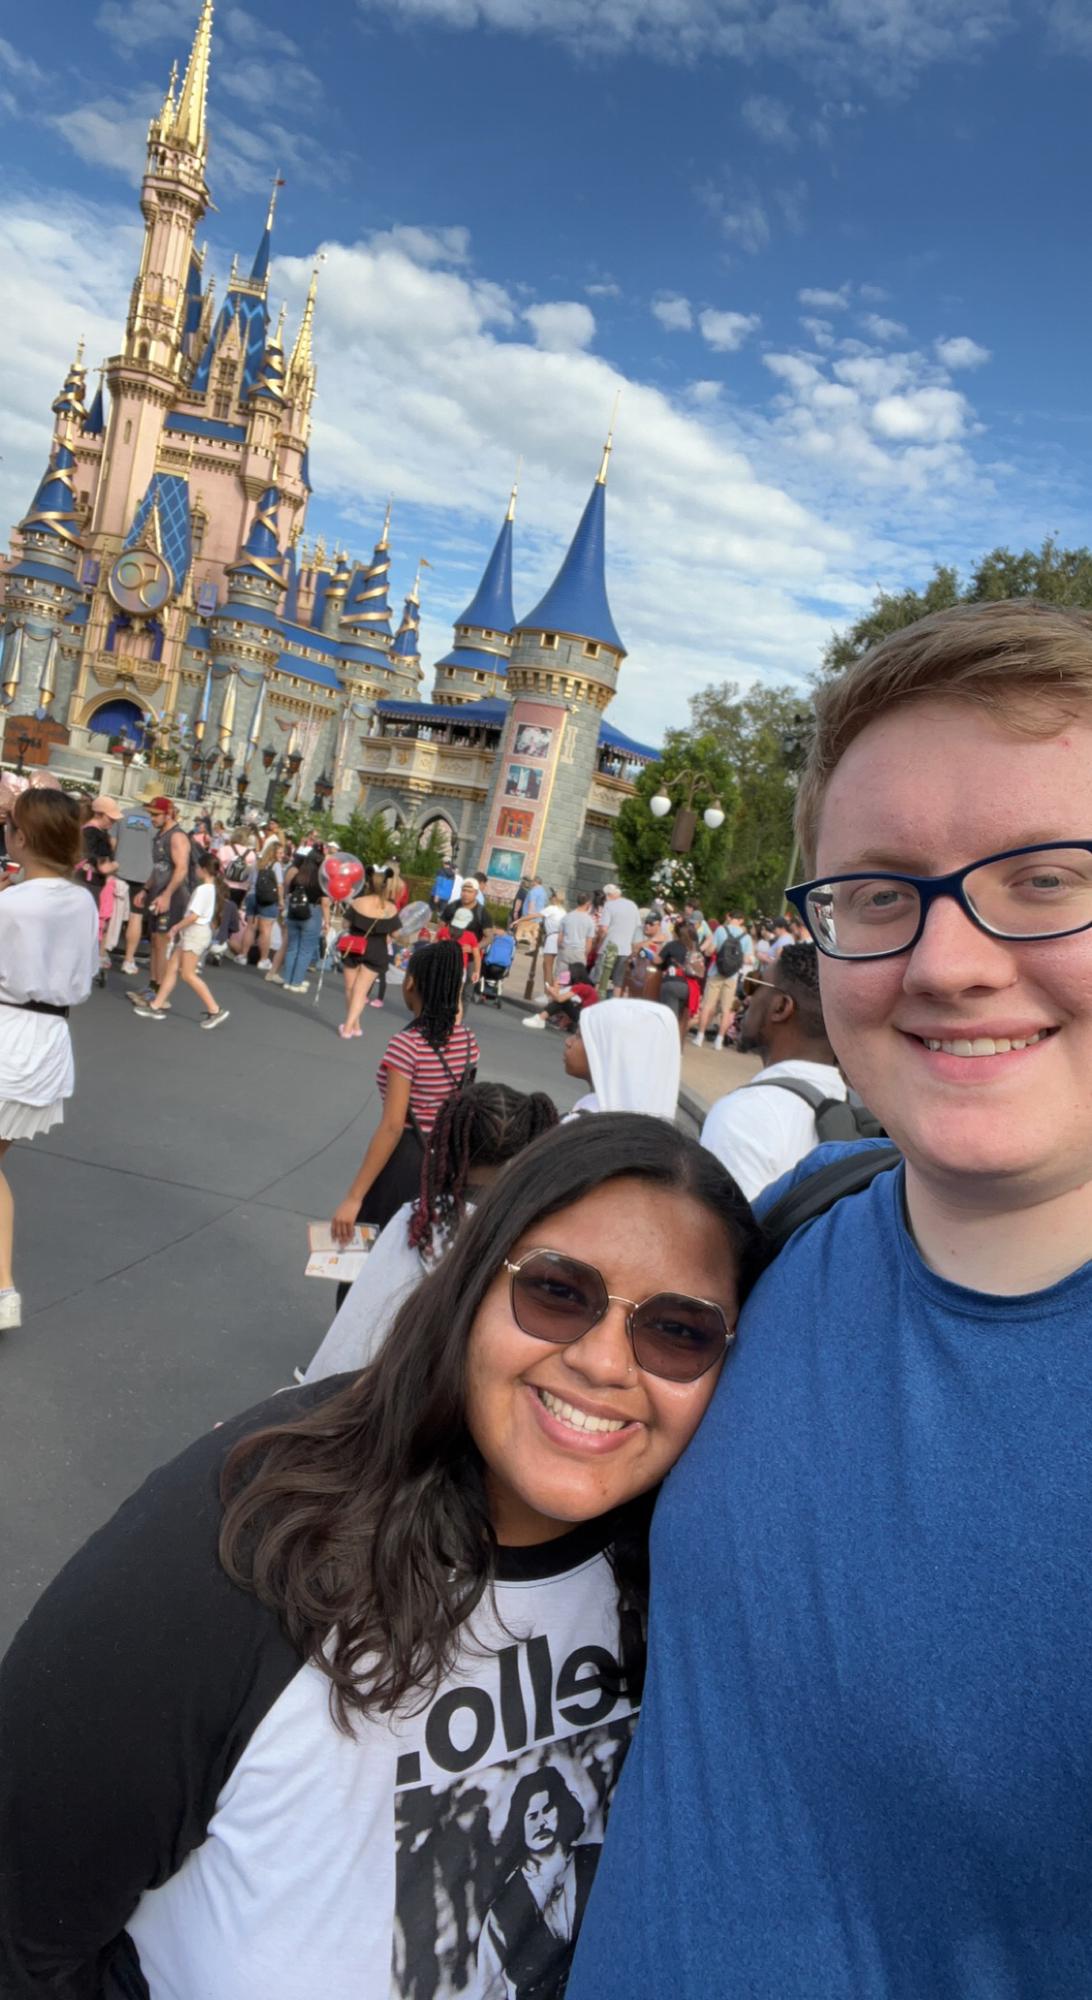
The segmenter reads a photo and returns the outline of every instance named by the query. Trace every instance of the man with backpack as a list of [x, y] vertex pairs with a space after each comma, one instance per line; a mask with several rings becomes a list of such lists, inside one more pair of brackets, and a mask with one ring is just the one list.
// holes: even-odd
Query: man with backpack
[[[825, 1028], [842, 1067], [898, 1147], [829, 1148], [793, 1170], [804, 1193], [833, 1167], [859, 1167], [858, 1185], [793, 1232], [751, 1292], [702, 1425], [658, 1497], [651, 1537], [652, 1604], [640, 1725], [623, 1772], [566, 1995], [576, 2000], [1054, 2000], [1092, 1995], [1092, 1446], [1092, 613], [1028, 599], [961, 604], [893, 634], [822, 687], [796, 811], [805, 877], [790, 895], [819, 947]], [[763, 1220], [784, 1196], [780, 1183], [758, 1204]]]
[[787, 945], [767, 971], [743, 977], [744, 1009], [740, 1020], [738, 1046], [741, 1052], [758, 1052], [763, 1059], [761, 1076], [717, 1100], [707, 1115], [701, 1134], [702, 1144], [717, 1155], [750, 1200], [789, 1171], [818, 1144], [874, 1135], [878, 1128], [861, 1107], [859, 1114], [847, 1099], [847, 1087], [827, 1038], [820, 995], [816, 946], [810, 943]]
[[148, 812], [152, 826], [152, 872], [137, 900], [147, 912], [151, 953], [149, 987], [140, 993], [131, 993], [127, 996], [134, 1005], [149, 1004], [164, 975], [169, 947], [169, 932], [180, 923], [197, 879], [191, 839], [177, 823], [175, 802], [160, 794], [148, 802]]
[[747, 951], [751, 943], [741, 917], [728, 915], [711, 935], [707, 975], [697, 1022], [692, 1032], [692, 1039], [701, 1046], [712, 1020], [718, 1019], [714, 1048], [720, 1051], [731, 1023], [740, 975], [748, 970]]

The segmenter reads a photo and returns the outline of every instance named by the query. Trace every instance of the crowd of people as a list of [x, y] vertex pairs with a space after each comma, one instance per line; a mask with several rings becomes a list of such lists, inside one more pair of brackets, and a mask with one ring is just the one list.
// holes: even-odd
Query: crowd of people
[[[382, 1115], [332, 1224], [341, 1242], [364, 1220], [379, 1233], [304, 1379], [201, 1438], [145, 1484], [43, 1595], [0, 1668], [0, 1990], [20, 2000], [1079, 2000], [1092, 1991], [1091, 1701], [1084, 1568], [1092, 1523], [1092, 616], [1026, 601], [962, 606], [890, 636], [816, 700], [816, 725], [797, 800], [806, 878], [790, 892], [792, 915], [763, 928], [693, 908], [644, 912], [615, 889], [561, 911], [546, 884], [529, 883], [510, 932], [512, 947], [553, 944], [547, 1015], [564, 1036], [565, 1069], [591, 1086], [566, 1118], [542, 1095], [481, 1080], [467, 1001], [483, 984], [492, 944], [480, 883], [442, 878], [403, 985], [409, 1020], [390, 1041], [378, 1068]], [[24, 877], [0, 897], [0, 1002], [30, 1015], [19, 1049], [0, 1040], [0, 1142], [28, 1109], [11, 1082], [41, 1067], [40, 1114], [70, 1088], [65, 1011], [99, 956], [89, 899], [71, 881], [77, 809], [17, 799], [8, 848]], [[758, 1072], [710, 1112], [700, 1143], [675, 1118], [683, 1036], [729, 1036], [761, 1058]], [[38, 1002], [41, 908], [84, 897]], [[361, 960], [396, 898], [374, 874], [357, 898]], [[182, 926], [171, 876], [154, 892], [162, 915]], [[281, 897], [255, 904], [254, 924], [280, 922]]]

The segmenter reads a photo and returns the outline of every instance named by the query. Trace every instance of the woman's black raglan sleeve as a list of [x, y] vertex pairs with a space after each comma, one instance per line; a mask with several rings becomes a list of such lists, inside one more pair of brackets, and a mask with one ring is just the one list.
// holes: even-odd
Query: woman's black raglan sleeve
[[97, 2000], [101, 1994], [133, 1992], [134, 1953], [122, 1933], [143, 1891], [168, 1879], [205, 1835], [217, 1797], [258, 1724], [301, 1666], [273, 1614], [228, 1581], [217, 1560], [220, 1472], [226, 1453], [240, 1436], [295, 1415], [321, 1396], [294, 1390], [206, 1435], [147, 1481], [68, 1563], [19, 1631], [0, 1669], [0, 1993], [4, 2000]]

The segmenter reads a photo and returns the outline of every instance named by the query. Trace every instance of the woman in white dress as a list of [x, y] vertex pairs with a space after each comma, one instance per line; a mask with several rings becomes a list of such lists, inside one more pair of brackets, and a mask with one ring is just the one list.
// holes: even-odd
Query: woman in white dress
[[[57, 789], [27, 790], [14, 801], [6, 833], [7, 853], [22, 869], [22, 879], [0, 894], [0, 1162], [15, 1141], [30, 1139], [63, 1121], [63, 1101], [74, 1092], [74, 1064], [67, 1018], [70, 1007], [86, 1001], [98, 969], [98, 921], [93, 896], [71, 879], [82, 849], [79, 811], [73, 798]], [[14, 1206], [9, 1184], [0, 1169], [0, 1330], [21, 1325], [21, 1300], [13, 1281]]]

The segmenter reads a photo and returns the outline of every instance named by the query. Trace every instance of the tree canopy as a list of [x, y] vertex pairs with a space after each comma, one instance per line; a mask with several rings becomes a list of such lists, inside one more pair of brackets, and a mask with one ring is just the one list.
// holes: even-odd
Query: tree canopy
[[[715, 888], [737, 810], [737, 776], [713, 732], [667, 731], [661, 761], [642, 770], [634, 795], [624, 801], [614, 828], [613, 847], [614, 864], [622, 887], [640, 901], [648, 897], [651, 872], [658, 862], [670, 856], [674, 810], [662, 819], [653, 818], [648, 801], [661, 789], [671, 798], [674, 809], [686, 804], [685, 772], [698, 774], [706, 783], [695, 799], [698, 822], [688, 859], [694, 864], [697, 896], [704, 902]], [[715, 832], [706, 827], [700, 814], [717, 797], [726, 814], [724, 827]]]
[[908, 588], [900, 592], [877, 591], [872, 608], [844, 632], [833, 637], [824, 654], [820, 679], [839, 673], [883, 638], [929, 614], [955, 605], [1028, 596], [1059, 605], [1092, 608], [1092, 552], [1087, 548], [1063, 549], [1048, 537], [1039, 550], [1026, 549], [1019, 554], [1000, 546], [982, 557], [962, 583], [954, 566], [937, 565], [929, 582], [920, 590]]

